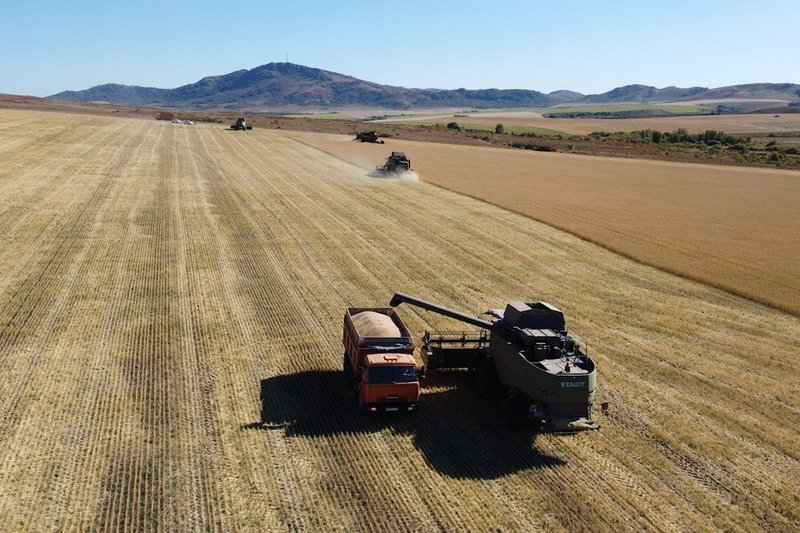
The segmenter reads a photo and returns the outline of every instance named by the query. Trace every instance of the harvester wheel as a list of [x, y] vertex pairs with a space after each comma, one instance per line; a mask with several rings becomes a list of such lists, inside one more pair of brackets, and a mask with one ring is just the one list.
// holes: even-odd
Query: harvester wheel
[[509, 429], [516, 429], [520, 427], [524, 419], [525, 406], [523, 400], [519, 395], [509, 395], [503, 402], [501, 409], [501, 414], [503, 425]]
[[501, 389], [501, 385], [497, 376], [493, 361], [490, 359], [483, 359], [478, 365], [475, 377], [479, 396], [486, 398], [493, 398], [497, 396]]

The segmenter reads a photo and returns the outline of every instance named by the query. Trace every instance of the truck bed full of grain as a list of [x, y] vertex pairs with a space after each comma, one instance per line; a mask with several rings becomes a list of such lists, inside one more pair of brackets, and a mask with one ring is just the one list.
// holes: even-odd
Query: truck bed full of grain
[[381, 337], [394, 338], [401, 337], [401, 332], [390, 316], [372, 311], [363, 311], [352, 316], [353, 323], [358, 333], [361, 337]]

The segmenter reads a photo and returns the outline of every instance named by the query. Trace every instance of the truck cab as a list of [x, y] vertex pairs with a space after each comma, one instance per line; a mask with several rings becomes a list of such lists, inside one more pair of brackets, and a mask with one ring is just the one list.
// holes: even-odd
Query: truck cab
[[359, 386], [359, 406], [361, 410], [370, 412], [383, 411], [391, 412], [398, 411], [413, 411], [420, 394], [420, 387], [417, 374], [416, 362], [410, 354], [396, 353], [374, 353], [366, 356]]

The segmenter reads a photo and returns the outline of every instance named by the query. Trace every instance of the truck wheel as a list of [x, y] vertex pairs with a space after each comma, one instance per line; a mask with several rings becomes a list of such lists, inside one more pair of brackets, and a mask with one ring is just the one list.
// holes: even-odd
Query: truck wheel
[[358, 391], [358, 406], [359, 412], [363, 413], [367, 412], [367, 407], [365, 403], [363, 402], [363, 398], [360, 391]]
[[478, 365], [475, 376], [477, 389], [480, 396], [487, 399], [496, 397], [500, 390], [500, 383], [492, 360], [488, 359], [483, 359]]
[[501, 414], [503, 425], [508, 429], [516, 429], [520, 427], [524, 419], [524, 403], [521, 397], [517, 395], [512, 396], [508, 396], [504, 401], [501, 408]]
[[348, 391], [353, 393], [354, 387], [354, 381], [352, 369], [349, 358], [345, 352], [343, 359], [343, 368], [344, 380]]

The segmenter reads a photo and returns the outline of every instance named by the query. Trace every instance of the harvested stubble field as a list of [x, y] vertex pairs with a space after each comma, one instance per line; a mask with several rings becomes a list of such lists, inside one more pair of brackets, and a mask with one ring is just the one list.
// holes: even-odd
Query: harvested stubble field
[[[217, 126], [181, 126], [144, 120], [0, 111], [0, 269], [0, 403], [0, 521], [6, 530], [375, 530], [792, 530], [800, 519], [800, 446], [797, 442], [799, 319], [733, 295], [647, 267], [528, 218], [425, 183], [371, 179], [357, 167], [273, 131], [231, 132]], [[426, 385], [419, 413], [404, 417], [358, 415], [340, 377], [342, 314], [346, 306], [384, 305], [396, 289], [469, 311], [496, 307], [511, 298], [542, 298], [559, 304], [599, 365], [600, 400], [612, 403], [599, 431], [569, 437], [502, 430], [494, 405], [480, 401], [463, 373], [433, 376]], [[410, 328], [453, 327], [448, 319], [403, 308]]]
[[367, 145], [351, 142], [348, 136], [297, 133], [291, 136], [363, 167], [380, 162], [390, 150], [404, 149], [412, 160], [412, 166], [427, 182], [478, 198], [568, 231], [640, 261], [800, 315], [800, 171], [692, 164], [513, 150], [392, 140], [385, 145]]

